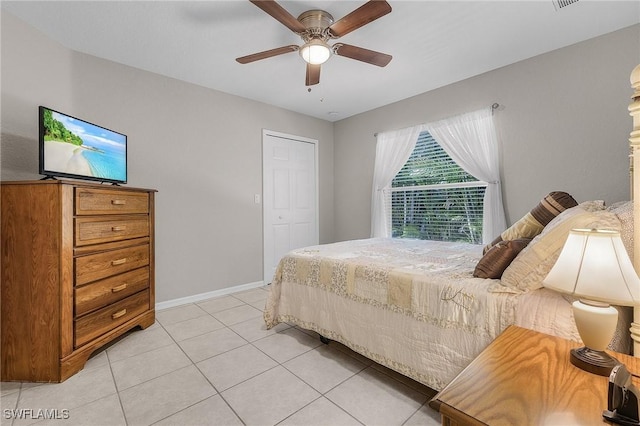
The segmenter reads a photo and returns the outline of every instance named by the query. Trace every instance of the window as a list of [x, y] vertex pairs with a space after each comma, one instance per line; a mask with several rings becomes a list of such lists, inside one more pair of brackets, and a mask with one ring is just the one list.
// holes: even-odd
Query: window
[[414, 238], [447, 241], [463, 241], [478, 244], [482, 244], [483, 202], [487, 183], [476, 179], [457, 165], [428, 132], [422, 131], [419, 136], [415, 147], [410, 157], [392, 181], [391, 189], [392, 237], [401, 238]]

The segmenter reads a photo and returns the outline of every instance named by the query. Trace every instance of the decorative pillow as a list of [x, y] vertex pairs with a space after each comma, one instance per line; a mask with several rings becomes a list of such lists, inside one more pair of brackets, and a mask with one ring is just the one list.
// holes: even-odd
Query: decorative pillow
[[621, 226], [620, 221], [615, 214], [605, 210], [589, 212], [578, 206], [566, 210], [550, 222], [540, 235], [536, 236], [527, 247], [520, 252], [503, 273], [500, 284], [516, 291], [524, 292], [542, 287], [542, 282], [556, 261], [571, 229], [578, 228], [612, 229], [620, 232]]
[[581, 208], [589, 212], [604, 210], [606, 209], [604, 200], [594, 200], [590, 201], [585, 201], [578, 204]]
[[633, 201], [625, 201], [611, 205], [608, 210], [616, 215], [621, 223], [621, 238], [629, 256], [633, 263], [634, 249], [634, 239], [633, 234], [634, 230], [633, 211]]
[[500, 278], [505, 270], [522, 249], [524, 249], [531, 240], [532, 239], [520, 239], [504, 241], [499, 242], [488, 250], [480, 260], [476, 266], [473, 275], [474, 277], [496, 279]]
[[578, 205], [574, 198], [566, 192], [555, 191], [550, 193], [541, 200], [537, 206], [506, 230], [499, 236], [484, 248], [483, 254], [486, 254], [489, 249], [500, 241], [512, 240], [526, 238], [533, 238], [540, 233], [547, 224], [559, 214], [567, 209]]

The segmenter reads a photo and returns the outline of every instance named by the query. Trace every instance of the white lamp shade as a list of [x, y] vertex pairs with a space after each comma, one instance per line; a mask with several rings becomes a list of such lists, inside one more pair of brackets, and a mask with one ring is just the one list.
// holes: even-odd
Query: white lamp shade
[[331, 49], [326, 43], [319, 39], [312, 39], [301, 47], [299, 52], [301, 57], [308, 63], [317, 65], [326, 62], [330, 58], [331, 54]]
[[624, 306], [630, 306], [640, 304], [640, 281], [629, 258], [618, 231], [587, 229], [572, 229], [557, 261], [543, 282], [545, 287], [581, 298]]

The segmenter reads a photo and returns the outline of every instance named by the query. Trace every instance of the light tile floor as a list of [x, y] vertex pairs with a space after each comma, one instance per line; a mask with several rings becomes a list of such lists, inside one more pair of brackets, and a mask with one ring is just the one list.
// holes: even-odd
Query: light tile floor
[[[433, 391], [367, 359], [338, 343], [322, 344], [317, 334], [284, 324], [267, 331], [261, 316], [269, 287], [264, 287], [156, 312], [156, 324], [146, 329], [132, 332], [92, 357], [82, 371], [60, 384], [2, 383], [0, 399], [2, 425], [139, 425], [394, 425], [440, 425], [439, 414], [427, 406]], [[66, 419], [42, 419], [44, 409]], [[13, 417], [11, 409], [24, 414], [22, 419]]]

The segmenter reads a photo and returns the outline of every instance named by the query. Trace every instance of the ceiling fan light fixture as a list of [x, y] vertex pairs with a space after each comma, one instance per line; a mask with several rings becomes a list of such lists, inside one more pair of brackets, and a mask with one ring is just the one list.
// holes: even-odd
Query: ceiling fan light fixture
[[331, 54], [331, 48], [327, 43], [320, 39], [315, 38], [306, 43], [301, 47], [299, 51], [300, 55], [307, 63], [317, 65], [322, 64], [330, 58]]
[[[370, 0], [337, 21], [327, 11], [315, 9], [305, 11], [296, 18], [280, 5], [277, 0], [251, 0], [249, 1], [288, 28], [303, 40], [303, 46], [290, 45], [268, 50], [237, 58], [237, 62], [244, 64], [292, 52], [297, 51], [306, 63], [305, 86], [311, 86], [319, 83], [321, 64], [325, 63], [333, 54], [382, 67], [386, 66], [392, 58], [391, 55], [341, 43], [335, 43], [331, 47], [326, 41], [339, 38], [391, 12], [391, 7], [386, 0]], [[577, 0], [552, 0], [556, 1], [579, 1]]]

